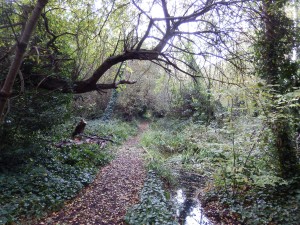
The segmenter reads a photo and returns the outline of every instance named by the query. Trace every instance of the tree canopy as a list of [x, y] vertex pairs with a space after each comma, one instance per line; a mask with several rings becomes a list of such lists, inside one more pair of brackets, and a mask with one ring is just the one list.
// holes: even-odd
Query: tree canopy
[[[56, 58], [55, 65], [64, 60], [75, 60], [74, 70], [69, 72], [67, 77], [60, 73], [56, 73], [55, 76], [47, 74], [34, 74], [30, 78], [40, 87], [52, 90], [59, 90], [63, 92], [82, 93], [97, 90], [110, 89], [124, 83], [133, 83], [135, 81], [123, 80], [106, 83], [102, 81], [107, 71], [115, 65], [121, 62], [131, 60], [148, 60], [163, 67], [169, 74], [176, 70], [192, 76], [197, 76], [197, 70], [182, 55], [187, 54], [197, 55], [205, 61], [210, 56], [233, 59], [233, 55], [229, 56], [231, 42], [237, 31], [236, 27], [241, 21], [241, 14], [247, 1], [216, 1], [212, 0], [202, 1], [169, 2], [163, 1], [144, 2], [140, 1], [110, 1], [85, 2], [71, 1], [52, 1], [46, 6], [41, 15], [38, 26], [38, 30], [34, 35], [34, 40], [29, 45], [29, 49], [36, 52], [36, 57], [42, 57], [42, 51], [48, 51], [48, 55]], [[17, 30], [15, 34], [17, 39], [22, 30], [19, 26], [25, 22], [16, 18], [12, 25], [8, 16], [6, 23], [0, 27], [6, 31]], [[4, 6], [3, 11], [10, 9], [6, 7], [14, 7], [16, 12], [9, 12], [18, 14], [23, 11], [32, 9], [27, 5], [12, 2], [13, 6]], [[69, 56], [59, 58], [58, 54], [69, 54]], [[10, 40], [10, 45], [14, 42]]]

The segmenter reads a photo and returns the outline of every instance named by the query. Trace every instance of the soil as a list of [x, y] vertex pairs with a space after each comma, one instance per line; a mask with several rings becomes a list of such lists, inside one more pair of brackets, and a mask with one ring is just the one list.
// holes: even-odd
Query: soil
[[143, 186], [144, 181], [146, 177], [146, 171], [144, 167], [143, 156], [143, 148], [137, 147], [142, 133], [148, 128], [148, 124], [145, 122], [139, 125], [139, 130], [138, 135], [130, 139], [118, 150], [116, 158], [108, 165], [101, 169], [93, 183], [85, 189], [73, 200], [66, 204], [62, 210], [53, 213], [44, 220], [37, 223], [38, 225], [47, 224], [57, 224], [61, 225], [65, 224], [84, 225], [94, 224], [103, 225], [123, 225], [127, 224], [123, 221], [127, 208], [139, 202], [139, 194]]

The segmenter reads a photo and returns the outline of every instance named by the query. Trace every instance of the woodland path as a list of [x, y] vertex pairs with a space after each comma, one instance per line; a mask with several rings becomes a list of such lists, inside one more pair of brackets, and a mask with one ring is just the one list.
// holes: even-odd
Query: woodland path
[[139, 201], [139, 193], [143, 186], [144, 181], [146, 177], [146, 172], [143, 163], [142, 154], [143, 151], [138, 145], [141, 135], [148, 127], [148, 123], [144, 122], [139, 125], [139, 131], [137, 136], [131, 138], [121, 146], [117, 153], [116, 158], [108, 165], [102, 168], [95, 179], [94, 182], [85, 189], [73, 200], [69, 203], [61, 210], [52, 214], [37, 225], [48, 224], [63, 225], [63, 224], [86, 225], [94, 224], [103, 225], [123, 225], [127, 224], [123, 221], [127, 208]]

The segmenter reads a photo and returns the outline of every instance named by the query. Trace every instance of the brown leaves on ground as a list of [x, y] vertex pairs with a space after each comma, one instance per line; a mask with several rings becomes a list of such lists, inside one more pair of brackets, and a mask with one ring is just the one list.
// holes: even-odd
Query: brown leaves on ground
[[216, 225], [222, 224], [233, 225], [240, 225], [244, 223], [242, 223], [238, 221], [238, 214], [234, 213], [235, 212], [230, 212], [230, 210], [225, 208], [225, 207], [216, 199], [205, 203], [204, 211], [205, 209], [205, 215], [211, 219]]
[[[114, 160], [108, 166], [102, 168], [94, 182], [90, 186], [80, 193], [78, 197], [65, 206], [61, 211], [53, 213], [47, 218], [37, 224], [59, 224], [90, 225], [88, 224], [111, 225], [118, 225], [125, 224], [123, 219], [128, 208], [139, 201], [139, 193], [142, 188], [146, 176], [146, 172], [144, 168], [142, 157], [142, 149], [138, 148], [138, 144], [140, 135], [128, 140], [118, 152], [116, 159]], [[140, 124], [140, 132], [146, 129], [148, 125], [145, 123]]]

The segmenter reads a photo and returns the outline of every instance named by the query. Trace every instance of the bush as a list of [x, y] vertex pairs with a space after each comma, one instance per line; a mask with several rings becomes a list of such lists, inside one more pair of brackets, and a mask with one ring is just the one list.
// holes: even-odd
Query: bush
[[171, 115], [178, 118], [187, 119], [191, 118], [195, 121], [201, 121], [209, 124], [212, 120], [216, 119], [216, 114], [220, 113], [223, 109], [223, 108], [220, 102], [215, 100], [213, 96], [210, 92], [206, 92], [200, 85], [192, 85], [191, 84], [192, 88], [187, 88], [183, 89], [181, 94], [176, 98], [174, 98], [172, 106], [170, 111]]
[[4, 123], [0, 125], [0, 148], [4, 148], [11, 145], [11, 143], [17, 143], [23, 146], [30, 145], [39, 133], [50, 131], [54, 127], [65, 122], [70, 116], [70, 95], [61, 95], [50, 94], [44, 91], [37, 92], [28, 90], [27, 92], [11, 101], [10, 112], [6, 117]]

